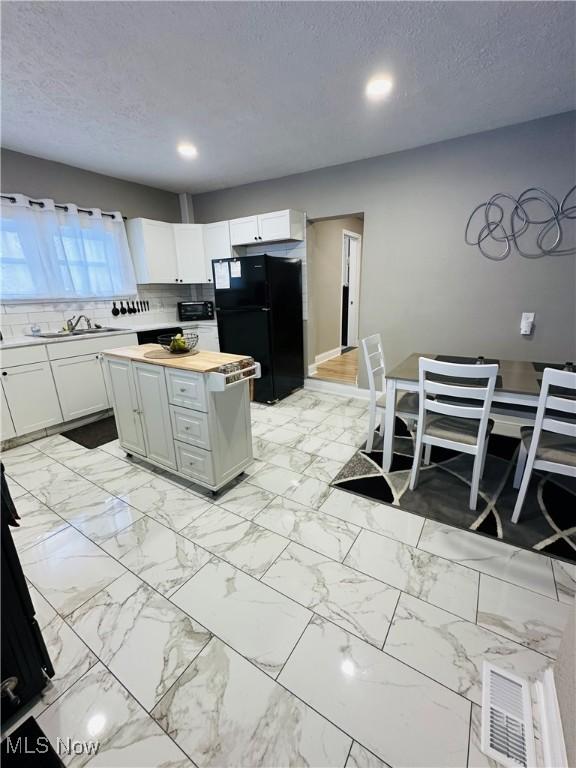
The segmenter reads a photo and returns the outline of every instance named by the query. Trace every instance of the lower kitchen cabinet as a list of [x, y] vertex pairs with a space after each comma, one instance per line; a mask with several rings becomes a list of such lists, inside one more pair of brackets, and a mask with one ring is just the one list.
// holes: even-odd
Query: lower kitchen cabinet
[[0, 440], [7, 440], [15, 436], [16, 432], [9, 409], [4, 391], [3, 386], [0, 389]]
[[109, 392], [113, 407], [120, 442], [126, 451], [142, 455], [146, 455], [144, 436], [136, 387], [131, 364], [122, 360], [111, 358], [106, 361]]
[[99, 354], [90, 354], [71, 358], [54, 360], [51, 364], [63, 414], [66, 421], [85, 416], [109, 408], [109, 402], [104, 380], [102, 366]]
[[60, 406], [49, 361], [16, 366], [2, 371], [2, 381], [4, 393], [9, 404], [9, 408], [16, 434], [23, 434], [58, 424], [64, 420]]
[[134, 364], [133, 369], [139, 404], [139, 410], [144, 436], [146, 454], [149, 459], [171, 468], [176, 469], [176, 458], [167, 395], [166, 382], [163, 368], [158, 366], [143, 364]]

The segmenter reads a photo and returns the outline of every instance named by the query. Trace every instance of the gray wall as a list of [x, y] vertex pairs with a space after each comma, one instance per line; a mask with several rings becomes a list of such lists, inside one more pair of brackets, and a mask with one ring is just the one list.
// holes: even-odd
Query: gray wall
[[36, 198], [50, 198], [62, 203], [68, 202], [88, 207], [96, 207], [106, 210], [119, 210], [127, 218], [142, 217], [172, 222], [180, 222], [180, 212], [178, 196], [169, 192], [95, 173], [52, 161], [2, 149], [1, 154], [1, 184], [3, 193], [21, 193]]
[[[570, 256], [527, 260], [514, 253], [504, 262], [489, 261], [462, 241], [468, 215], [476, 205], [499, 191], [518, 194], [527, 187], [540, 186], [561, 198], [575, 182], [576, 155], [575, 146], [576, 112], [572, 112], [377, 158], [195, 196], [194, 209], [196, 222], [207, 222], [290, 207], [306, 211], [310, 218], [344, 215], [357, 210], [365, 213], [360, 323], [361, 336], [380, 331], [385, 342], [388, 367], [414, 351], [472, 354], [518, 359], [563, 360], [576, 358], [576, 257]], [[521, 311], [535, 311], [537, 324], [533, 338], [520, 337], [519, 330]]]

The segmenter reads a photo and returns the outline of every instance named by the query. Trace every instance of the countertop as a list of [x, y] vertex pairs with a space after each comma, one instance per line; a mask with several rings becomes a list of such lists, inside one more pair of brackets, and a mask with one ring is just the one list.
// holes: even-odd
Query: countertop
[[103, 354], [113, 357], [132, 360], [133, 361], [158, 365], [189, 371], [204, 373], [216, 371], [223, 365], [249, 359], [247, 355], [237, 355], [204, 350], [199, 350], [197, 354], [188, 356], [172, 356], [168, 358], [163, 358], [154, 357], [154, 353], [160, 353], [165, 352], [159, 344], [145, 344], [144, 345], [116, 348], [103, 351]]
[[208, 326], [216, 326], [216, 320], [205, 320], [201, 321], [179, 321], [155, 323], [143, 323], [135, 324], [122, 328], [116, 327], [114, 331], [109, 331], [97, 334], [75, 335], [66, 335], [56, 338], [45, 338], [34, 336], [29, 336], [7, 337], [0, 342], [0, 350], [4, 349], [28, 346], [77, 341], [89, 338], [106, 338], [123, 334], [149, 330], [160, 330], [167, 328], [180, 327], [184, 329], [199, 325]]

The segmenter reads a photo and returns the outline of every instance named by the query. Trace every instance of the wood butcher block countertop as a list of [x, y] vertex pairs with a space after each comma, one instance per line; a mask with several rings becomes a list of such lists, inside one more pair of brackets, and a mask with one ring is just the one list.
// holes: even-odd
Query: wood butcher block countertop
[[147, 357], [149, 353], [166, 352], [159, 344], [144, 344], [144, 345], [116, 348], [104, 350], [103, 354], [119, 358], [128, 359], [133, 361], [152, 364], [194, 372], [206, 373], [216, 371], [223, 365], [246, 360], [249, 356], [199, 350], [195, 355], [173, 355], [169, 357], [155, 358], [151, 356]]

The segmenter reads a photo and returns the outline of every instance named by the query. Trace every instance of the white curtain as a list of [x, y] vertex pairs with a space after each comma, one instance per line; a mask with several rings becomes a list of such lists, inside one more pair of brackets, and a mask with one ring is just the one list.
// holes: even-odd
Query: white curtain
[[123, 220], [120, 213], [104, 214], [97, 208], [81, 213], [73, 203], [57, 208], [52, 200], [31, 201], [22, 194], [7, 195], [12, 200], [2, 199], [1, 212], [0, 293], [3, 301], [65, 300], [71, 299], [108, 298], [135, 295], [136, 283]]

